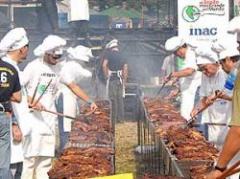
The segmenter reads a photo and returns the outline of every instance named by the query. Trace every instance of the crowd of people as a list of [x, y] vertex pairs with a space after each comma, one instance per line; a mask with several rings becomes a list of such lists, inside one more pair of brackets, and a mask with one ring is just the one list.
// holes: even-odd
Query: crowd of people
[[[165, 77], [163, 78], [164, 82], [174, 81], [174, 83], [178, 82], [180, 95], [180, 111], [182, 116], [186, 119], [188, 124], [191, 124], [200, 119], [200, 123], [207, 126], [207, 133], [206, 138], [212, 143], [221, 151], [220, 156], [215, 166], [215, 170], [205, 176], [209, 179], [214, 179], [218, 177], [229, 167], [240, 160], [239, 152], [240, 148], [240, 142], [237, 140], [240, 134], [239, 121], [239, 79], [240, 75], [239, 66], [239, 59], [240, 57], [238, 37], [240, 32], [240, 17], [234, 17], [229, 23], [229, 27], [225, 35], [213, 41], [200, 41], [196, 43], [195, 41], [176, 36], [169, 38], [165, 43], [165, 49], [171, 53], [165, 58], [163, 67], [161, 70]], [[234, 179], [239, 179], [239, 173], [236, 174], [228, 177]], [[169, 98], [175, 98], [177, 93], [170, 93]], [[197, 119], [195, 117], [201, 114]], [[199, 95], [197, 92], [199, 87]], [[196, 98], [198, 102], [196, 104]]]
[[[92, 76], [92, 74], [85, 66], [93, 57], [91, 49], [81, 45], [74, 47], [67, 47], [66, 40], [56, 35], [49, 35], [35, 48], [33, 52], [36, 58], [28, 62], [24, 69], [20, 71], [19, 64], [26, 60], [29, 49], [29, 42], [27, 34], [24, 28], [14, 28], [5, 34], [0, 43], [0, 146], [0, 179], [16, 178], [29, 179], [34, 178], [43, 179], [48, 178], [48, 172], [52, 166], [52, 162], [58, 151], [62, 152], [67, 142], [72, 120], [66, 117], [63, 120], [54, 113], [59, 106], [58, 102], [62, 95], [62, 104], [64, 116], [77, 117], [78, 98], [87, 103], [93, 112], [97, 109], [95, 102], [83, 91], [79, 85], [79, 79]], [[102, 58], [102, 65], [107, 85], [106, 86], [113, 111], [112, 116], [113, 122], [119, 122], [123, 120], [123, 101], [125, 85], [127, 78], [127, 64], [119, 50], [119, 43], [117, 39], [113, 39], [106, 44], [104, 54]], [[57, 141], [60, 141], [60, 146], [57, 146]]]
[[[1, 157], [0, 164], [0, 178], [5, 179], [10, 178], [10, 174], [9, 170], [10, 162], [15, 176], [12, 178], [48, 178], [47, 174], [52, 164], [52, 159], [55, 155], [56, 136], [57, 132], [56, 130], [57, 116], [43, 111], [46, 110], [56, 111], [55, 102], [60, 88], [67, 88], [78, 97], [89, 104], [91, 110], [95, 110], [97, 107], [93, 100], [83, 91], [75, 81], [78, 75], [87, 77], [91, 76], [91, 72], [85, 69], [81, 65], [82, 62], [87, 61], [92, 57], [91, 49], [83, 46], [79, 46], [63, 51], [67, 41], [60, 37], [55, 35], [48, 35], [39, 46], [34, 51], [36, 59], [28, 63], [24, 70], [20, 71], [18, 64], [24, 61], [27, 56], [29, 45], [29, 41], [26, 32], [23, 28], [16, 28], [9, 31], [2, 39], [0, 43], [1, 61], [0, 73], [1, 78], [0, 87], [1, 95], [0, 104], [1, 110], [0, 114], [1, 118], [0, 141], [0, 153]], [[79, 67], [76, 73], [71, 66]]]

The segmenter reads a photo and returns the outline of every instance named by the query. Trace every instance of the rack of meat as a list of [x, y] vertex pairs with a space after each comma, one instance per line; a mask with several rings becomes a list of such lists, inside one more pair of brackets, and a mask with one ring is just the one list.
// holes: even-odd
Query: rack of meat
[[[154, 99], [145, 99], [142, 103], [145, 115], [140, 124], [141, 132], [140, 136], [141, 146], [142, 162], [145, 163], [145, 168], [141, 169], [146, 173], [149, 173], [153, 175], [165, 175], [182, 177], [187, 178], [196, 178], [201, 179], [206, 172], [210, 171], [214, 162], [218, 155], [218, 151], [212, 144], [208, 142], [202, 134], [193, 128], [187, 128], [185, 120], [175, 108], [175, 107], [167, 102], [161, 100], [161, 99], [156, 98]], [[158, 161], [155, 161], [156, 157]]]
[[77, 119], [73, 121], [68, 143], [65, 147], [65, 149], [61, 155], [54, 163], [52, 169], [48, 172], [50, 179], [63, 179], [78, 178], [78, 179], [110, 175], [114, 173], [115, 163], [114, 159], [115, 153], [112, 125], [111, 126], [109, 103], [108, 101], [99, 101], [95, 103], [98, 105], [98, 109], [92, 113], [87, 105], [83, 105], [81, 108], [80, 115]]

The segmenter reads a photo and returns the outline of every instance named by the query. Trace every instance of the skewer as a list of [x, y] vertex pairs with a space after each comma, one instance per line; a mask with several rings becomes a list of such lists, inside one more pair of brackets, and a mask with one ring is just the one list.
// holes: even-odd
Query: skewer
[[240, 171], [240, 168], [236, 168], [240, 165], [240, 161], [237, 162], [232, 166], [228, 169], [224, 171], [220, 177], [217, 177], [217, 179], [225, 179], [227, 177]]
[[56, 112], [45, 109], [41, 109], [41, 111], [47, 112], [53, 114], [63, 117], [64, 117], [75, 120], [76, 118], [68, 115], [64, 115], [63, 113]]

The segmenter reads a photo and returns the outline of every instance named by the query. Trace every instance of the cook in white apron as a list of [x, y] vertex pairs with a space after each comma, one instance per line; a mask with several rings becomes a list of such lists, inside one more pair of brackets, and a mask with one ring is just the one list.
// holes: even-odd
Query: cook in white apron
[[191, 46], [187, 44], [185, 40], [177, 36], [173, 37], [172, 37], [166, 41], [165, 45], [165, 49], [172, 52], [176, 55], [184, 59], [184, 63], [181, 68], [178, 72], [174, 72], [172, 73], [172, 77], [180, 78], [181, 103], [180, 111], [182, 116], [187, 120], [189, 120], [191, 111], [193, 109], [194, 105], [195, 98], [198, 87], [201, 85], [201, 73], [197, 71], [196, 56], [194, 51]]

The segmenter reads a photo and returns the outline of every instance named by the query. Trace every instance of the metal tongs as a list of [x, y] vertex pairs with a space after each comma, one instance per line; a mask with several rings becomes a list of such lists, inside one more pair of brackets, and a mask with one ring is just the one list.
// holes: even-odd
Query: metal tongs
[[[34, 108], [41, 99], [47, 90], [50, 85], [52, 81], [52, 78], [48, 83], [46, 87], [45, 87], [43, 91], [36, 101], [34, 101], [36, 96], [37, 90], [39, 86], [40, 82], [40, 79], [38, 82], [33, 94], [33, 96], [31, 100], [31, 107], [29, 108]], [[56, 112], [45, 109], [40, 109], [40, 111], [42, 111], [57, 115], [63, 117], [69, 118], [70, 119], [74, 119], [74, 120], [77, 118], [68, 115], [64, 115], [63, 113]]]
[[166, 85], [172, 78], [172, 73], [170, 73], [167, 77], [166, 79], [159, 90], [156, 95], [157, 97], [161, 92], [162, 90]]
[[[198, 115], [208, 108], [208, 107], [212, 105], [214, 103], [209, 103], [209, 104], [205, 106], [199, 110], [198, 111], [195, 115], [190, 118], [191, 119], [187, 121], [187, 127], [193, 127], [194, 126], [194, 122], [195, 122], [197, 118], [195, 117]], [[221, 92], [220, 90], [216, 90], [213, 98], [212, 101], [213, 102], [220, 96]]]

